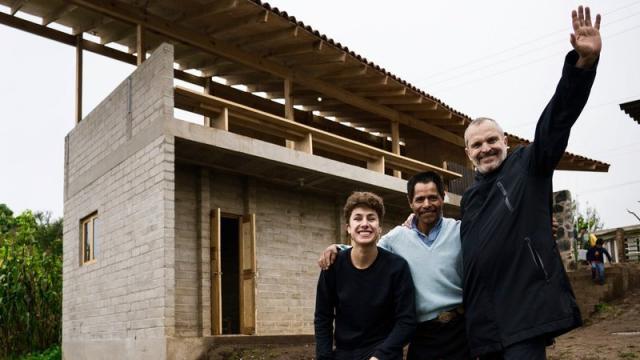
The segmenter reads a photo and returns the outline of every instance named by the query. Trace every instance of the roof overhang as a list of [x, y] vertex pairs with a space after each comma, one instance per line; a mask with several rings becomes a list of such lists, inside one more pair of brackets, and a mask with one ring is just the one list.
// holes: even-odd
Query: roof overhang
[[[287, 97], [304, 111], [332, 119], [337, 123], [357, 128], [386, 141], [398, 124], [415, 132], [421, 132], [458, 146], [464, 147], [463, 133], [471, 118], [398, 77], [309, 26], [259, 0], [219, 0], [206, 3], [196, 0], [157, 0], [140, 5], [140, 1], [58, 0], [0, 0], [0, 4], [10, 7], [10, 14], [0, 13], [0, 23], [129, 63], [134, 64], [162, 42], [169, 42], [175, 47], [176, 78], [206, 87], [211, 78], [223, 79], [227, 86], [242, 85], [250, 93], [259, 93], [268, 99], [281, 99]], [[607, 171], [607, 164], [566, 152], [560, 164], [561, 170]], [[28, 21], [15, 16], [19, 11], [40, 18], [40, 22]], [[99, 41], [82, 39], [83, 32], [98, 37]], [[49, 27], [54, 23], [67, 27], [67, 32]]]
[[636, 100], [630, 102], [619, 104], [621, 110], [622, 110], [627, 114], [633, 119], [640, 124], [640, 100]]

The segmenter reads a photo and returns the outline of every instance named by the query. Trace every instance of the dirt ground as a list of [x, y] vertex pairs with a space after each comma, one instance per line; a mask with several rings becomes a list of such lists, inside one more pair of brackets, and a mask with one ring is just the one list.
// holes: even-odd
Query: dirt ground
[[625, 298], [608, 304], [601, 304], [597, 313], [585, 321], [585, 326], [575, 330], [556, 339], [556, 344], [548, 349], [548, 359], [553, 360], [583, 360], [640, 359], [640, 290], [637, 289], [628, 293]]
[[[548, 360], [593, 360], [634, 359], [640, 360], [640, 290], [636, 290], [629, 293], [624, 299], [608, 304], [600, 304], [599, 311], [586, 321], [584, 326], [556, 339], [556, 344], [547, 349]], [[207, 359], [214, 360], [314, 360], [314, 344], [281, 346], [272, 346], [266, 345], [250, 349], [243, 349], [233, 346], [226, 346], [211, 350]]]

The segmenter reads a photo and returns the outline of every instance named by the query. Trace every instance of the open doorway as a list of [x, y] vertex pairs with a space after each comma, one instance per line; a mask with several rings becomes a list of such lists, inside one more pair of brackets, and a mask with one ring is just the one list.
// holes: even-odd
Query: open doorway
[[222, 334], [240, 334], [240, 283], [239, 270], [240, 266], [239, 259], [240, 219], [236, 217], [228, 217], [222, 216], [220, 220], [220, 244], [221, 290], [221, 302], [222, 312], [221, 316], [222, 324]]
[[232, 334], [243, 334], [250, 335], [256, 332], [256, 318], [255, 295], [256, 289], [255, 222], [255, 213], [242, 216], [222, 215], [220, 207], [211, 211], [211, 236], [210, 240], [211, 252], [211, 335]]

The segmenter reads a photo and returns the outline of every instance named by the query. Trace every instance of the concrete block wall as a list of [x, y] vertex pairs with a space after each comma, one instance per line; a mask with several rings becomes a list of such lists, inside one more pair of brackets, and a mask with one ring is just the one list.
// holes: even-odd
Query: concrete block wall
[[[165, 251], [168, 244], [173, 246], [173, 221], [174, 139], [164, 135], [164, 124], [173, 118], [173, 48], [163, 44], [135, 71], [69, 133], [66, 138], [65, 175], [63, 282], [63, 358], [68, 359], [162, 359], [166, 351], [165, 338], [173, 330], [173, 311], [171, 294], [173, 287], [173, 256]], [[97, 210], [99, 224], [95, 236], [97, 253], [95, 263], [80, 265], [80, 220]]]
[[312, 334], [316, 286], [319, 270], [316, 264], [319, 253], [329, 244], [337, 242], [336, 238], [339, 212], [342, 204], [336, 202], [334, 197], [307, 193], [302, 191], [271, 186], [259, 181], [256, 185], [256, 224], [257, 232], [256, 247], [258, 276], [256, 304], [257, 308], [257, 334], [271, 335], [282, 334]]
[[[176, 335], [187, 337], [207, 335], [210, 330], [210, 308], [209, 233], [201, 229], [208, 226], [210, 209], [220, 208], [222, 213], [240, 216], [247, 213], [256, 213], [256, 254], [257, 258], [256, 299], [257, 318], [256, 335], [312, 334], [316, 284], [319, 273], [316, 263], [319, 253], [330, 244], [340, 242], [339, 238], [344, 236], [342, 208], [346, 198], [314, 194], [296, 189], [286, 188], [260, 180], [186, 165], [176, 165], [176, 240], [175, 244], [176, 278]], [[404, 210], [388, 209], [384, 227], [385, 232], [404, 221], [410, 211], [408, 207]]]
[[200, 255], [198, 243], [199, 243], [198, 232], [199, 223], [198, 219], [198, 168], [187, 166], [176, 166], [175, 201], [176, 216], [175, 221], [175, 266], [176, 270], [175, 277], [175, 336], [195, 337], [200, 335], [200, 329], [199, 307], [200, 305], [199, 294], [201, 290], [199, 286], [199, 278], [203, 275], [198, 272], [202, 267], [198, 260]]

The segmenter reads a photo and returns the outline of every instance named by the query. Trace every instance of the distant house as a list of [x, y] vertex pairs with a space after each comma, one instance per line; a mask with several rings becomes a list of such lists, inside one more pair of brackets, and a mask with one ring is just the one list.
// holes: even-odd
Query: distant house
[[[341, 209], [346, 196], [355, 189], [374, 191], [383, 196], [389, 212], [384, 225], [387, 231], [407, 216], [406, 179], [417, 171], [434, 170], [445, 178], [447, 186], [446, 215], [459, 217], [459, 199], [472, 180], [473, 171], [464, 152], [463, 132], [471, 119], [310, 27], [260, 1], [240, 0], [193, 1], [97, 1], [93, 0], [0, 2], [42, 19], [37, 23], [0, 12], [1, 23], [77, 47], [77, 97], [82, 100], [82, 51], [89, 51], [137, 65], [137, 69], [84, 118], [77, 100], [77, 126], [66, 136], [64, 199], [63, 355], [65, 359], [152, 359], [197, 358], [222, 335], [312, 335], [318, 253], [330, 243], [346, 241]], [[606, 172], [610, 165], [567, 152], [560, 162], [560, 169]], [[84, 32], [100, 38], [96, 43], [81, 37]], [[509, 135], [511, 146], [528, 141]], [[70, 28], [68, 32], [45, 26], [52, 23]]]
[[631, 225], [629, 226], [602, 230], [595, 232], [596, 236], [604, 241], [604, 245], [610, 253], [613, 259], [613, 262], [640, 262], [640, 225]]

